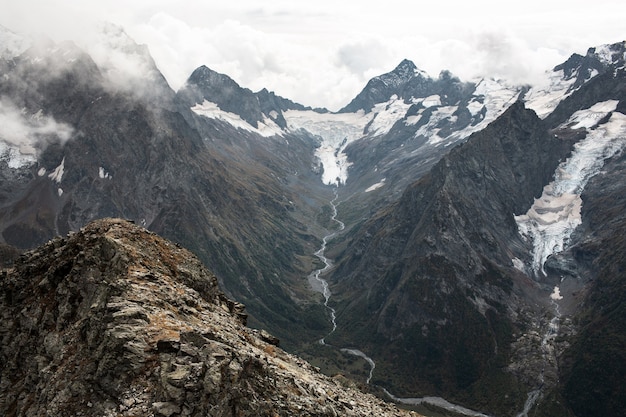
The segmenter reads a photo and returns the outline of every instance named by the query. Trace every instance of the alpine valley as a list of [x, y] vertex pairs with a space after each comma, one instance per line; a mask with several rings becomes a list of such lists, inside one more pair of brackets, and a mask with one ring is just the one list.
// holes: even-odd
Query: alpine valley
[[[298, 415], [327, 415], [402, 415], [406, 413], [366, 395], [346, 393], [315, 369], [382, 398], [427, 415], [521, 416], [618, 416], [626, 405], [626, 42], [596, 46], [547, 71], [543, 83], [517, 86], [500, 79], [463, 80], [444, 70], [434, 79], [406, 59], [390, 72], [371, 79], [360, 93], [338, 112], [306, 107], [264, 89], [255, 93], [205, 66], [198, 67], [179, 91], [172, 90], [144, 46], [136, 44], [121, 28], [106, 24], [92, 54], [70, 42], [34, 41], [0, 27], [0, 258], [3, 323], [0, 327], [0, 409], [3, 415], [20, 416], [49, 409], [52, 416], [79, 411], [89, 415], [189, 415]], [[197, 361], [207, 369], [211, 360], [222, 361], [220, 374], [203, 370], [205, 401], [184, 393], [203, 385], [187, 382]], [[68, 363], [94, 373], [78, 381]], [[235, 379], [231, 365], [247, 352]], [[243, 327], [241, 302], [246, 308], [249, 329]], [[251, 405], [270, 385], [273, 394]], [[105, 351], [113, 346], [129, 363]], [[193, 252], [204, 266], [191, 259], [181, 246]], [[207, 379], [220, 377], [222, 391]], [[138, 341], [143, 331], [155, 342]], [[140, 398], [153, 405], [140, 409]], [[138, 386], [129, 375], [143, 378]]]

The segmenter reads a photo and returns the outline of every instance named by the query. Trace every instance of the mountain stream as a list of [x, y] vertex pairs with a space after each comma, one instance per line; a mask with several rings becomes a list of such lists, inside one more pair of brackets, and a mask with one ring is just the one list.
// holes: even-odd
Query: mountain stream
[[[332, 346], [326, 343], [325, 339], [338, 329], [336, 311], [329, 303], [332, 294], [328, 283], [323, 277], [329, 270], [332, 266], [331, 262], [325, 255], [326, 248], [329, 241], [345, 229], [345, 224], [337, 219], [338, 193], [336, 187], [334, 193], [334, 197], [330, 202], [332, 214], [330, 219], [338, 225], [338, 229], [324, 236], [320, 248], [315, 252], [315, 256], [323, 262], [324, 266], [314, 271], [308, 276], [308, 280], [313, 290], [322, 294], [324, 298], [324, 305], [328, 311], [332, 327], [331, 331], [317, 342], [323, 345]], [[400, 398], [395, 396], [382, 387], [386, 395], [392, 400], [398, 403], [409, 405], [429, 404], [450, 411], [466, 416], [479, 417], [490, 417], [489, 415], [476, 411], [451, 403], [440, 397]], [[366, 384], [370, 384], [376, 364], [374, 360], [362, 351], [352, 348], [340, 348], [341, 352], [362, 358], [368, 363], [370, 367], [369, 374], [366, 380]]]

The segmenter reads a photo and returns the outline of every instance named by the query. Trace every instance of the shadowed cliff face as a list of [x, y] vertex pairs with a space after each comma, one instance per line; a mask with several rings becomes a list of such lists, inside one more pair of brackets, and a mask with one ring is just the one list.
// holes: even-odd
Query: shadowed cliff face
[[[403, 368], [397, 364], [407, 364], [406, 371], [395, 375], [377, 373], [382, 381], [391, 380], [398, 392], [409, 394], [418, 387], [422, 391], [470, 399], [475, 393], [492, 388], [505, 378], [514, 393], [524, 382], [522, 376], [504, 375], [502, 365], [514, 360], [510, 347], [514, 335], [525, 327], [520, 313], [530, 306], [524, 300], [528, 278], [512, 267], [512, 259], [528, 251], [527, 244], [520, 238], [513, 215], [526, 210], [551, 177], [560, 159], [568, 153], [570, 144], [549, 133], [540, 119], [518, 102], [484, 130], [471, 136], [467, 142], [450, 151], [425, 177], [410, 186], [396, 204], [380, 212], [361, 229], [336, 245], [347, 248], [337, 256], [340, 260], [331, 278], [338, 303], [338, 338], [344, 344], [357, 344], [373, 354], [382, 373], [388, 367]], [[491, 409], [512, 412], [519, 406], [520, 398], [499, 399], [491, 398]]]
[[[619, 151], [584, 191], [582, 223], [564, 252], [547, 257], [546, 276], [528, 272], [531, 244], [519, 234], [514, 215], [525, 214], [573, 143], [606, 129], [620, 131], [619, 119], [608, 114], [583, 128], [574, 115], [599, 105], [625, 113], [624, 43], [600, 47], [557, 66], [546, 89], [525, 89], [490, 80], [467, 84], [444, 71], [437, 80], [429, 78], [409, 61], [376, 78], [339, 114], [324, 115], [263, 90], [255, 94], [226, 76], [200, 66], [177, 95], [167, 85], [144, 48], [130, 45], [151, 71], [136, 75], [137, 88], [115, 88], [108, 70], [71, 44], [49, 45], [0, 62], [0, 122], [14, 116], [27, 133], [7, 140], [27, 153], [15, 157], [0, 140], [0, 263], [9, 266], [18, 253], [9, 245], [27, 249], [102, 217], [126, 217], [189, 248], [216, 274], [229, 297], [246, 303], [251, 325], [270, 329], [289, 348], [327, 349], [314, 342], [328, 330], [325, 309], [305, 277], [316, 268], [313, 254], [333, 229], [332, 214], [346, 226], [343, 234], [328, 242], [327, 254], [335, 268], [328, 277], [339, 328], [327, 342], [365, 351], [377, 363], [371, 382], [389, 388], [396, 396], [437, 394], [495, 415], [518, 415], [531, 388], [556, 387], [533, 413], [590, 415], [602, 406], [608, 415], [621, 408], [618, 371], [622, 291], [623, 159]], [[185, 378], [197, 371], [185, 366], [213, 360], [196, 351], [195, 341], [213, 340], [204, 328], [152, 348], [162, 387], [153, 412], [164, 416], [182, 412], [180, 384], [214, 393], [214, 387]], [[55, 308], [43, 318], [38, 309], [24, 319], [12, 303], [10, 326], [33, 329], [41, 322], [47, 326], [28, 335], [43, 345], [18, 381], [23, 387], [56, 372], [58, 365], [48, 365], [61, 348], [53, 337], [40, 336], [55, 326], [65, 329], [79, 312], [71, 307]], [[64, 298], [71, 292], [59, 278], [79, 264], [50, 259], [46, 272], [31, 270], [23, 262], [16, 268], [45, 275], [20, 300], [38, 294], [53, 307], [50, 281]], [[566, 290], [571, 299], [561, 302], [563, 315], [579, 310], [578, 316], [562, 318], [556, 345], [544, 349], [543, 331], [551, 327], [555, 308], [549, 296], [564, 275], [576, 282]], [[117, 308], [114, 301], [105, 323], [121, 319], [135, 331], [136, 320], [154, 322], [143, 304]], [[333, 191], [320, 181], [322, 147], [333, 165], [344, 164], [348, 181]], [[170, 300], [166, 293], [155, 293], [168, 302], [165, 325], [186, 328], [180, 316], [200, 302]], [[131, 342], [126, 358], [135, 370], [146, 362], [131, 355], [149, 345], [122, 332], [107, 347]], [[134, 278], [97, 291], [123, 293], [128, 287], [149, 288]], [[91, 284], [70, 284], [81, 291], [69, 304], [94, 297]], [[82, 243], [71, 239], [61, 252], [80, 260]], [[114, 356], [99, 359], [105, 369], [128, 369]], [[83, 328], [67, 342], [102, 337]], [[96, 373], [106, 381], [93, 392], [115, 392], [104, 373]], [[84, 388], [70, 384], [59, 405]], [[13, 281], [5, 298], [9, 304], [22, 284]], [[117, 406], [138, 413], [129, 395]], [[214, 359], [230, 369], [231, 350]], [[350, 111], [370, 111], [368, 119], [347, 117]], [[194, 280], [185, 284], [199, 293], [209, 291]], [[239, 363], [218, 378], [236, 378]], [[357, 363], [338, 369], [360, 375]], [[543, 120], [524, 108], [517, 100], [524, 100]], [[161, 273], [186, 279], [179, 269]], [[548, 365], [543, 352], [556, 349]], [[249, 385], [266, 391], [267, 386], [247, 380]], [[223, 396], [228, 404], [237, 403], [234, 396]], [[164, 288], [179, 288], [168, 281]]]
[[144, 229], [122, 220], [104, 219], [92, 223], [65, 238], [57, 238], [21, 257], [10, 270], [2, 270], [0, 283], [2, 320], [0, 326], [0, 412], [6, 416], [45, 415], [56, 416], [71, 415], [218, 416], [299, 415], [307, 416], [360, 415], [398, 416], [411, 415], [373, 397], [343, 386], [333, 379], [323, 376], [302, 360], [277, 348], [278, 340], [271, 335], [246, 328], [243, 306], [228, 299], [219, 288], [216, 278], [190, 252]]
[[[174, 112], [175, 93], [155, 81], [152, 92], [159, 92], [161, 100], [113, 89], [105, 80], [92, 59], [75, 47], [54, 45], [59, 51], [31, 50], [10, 62], [0, 82], [1, 103], [11, 103], [25, 123], [44, 118], [67, 127], [69, 137], [60, 138], [53, 132], [36, 139], [33, 161], [15, 169], [4, 156], [0, 161], [0, 241], [22, 249], [31, 248], [52, 238], [76, 230], [92, 220], [108, 216], [129, 218], [187, 247], [199, 256], [215, 272], [230, 295], [248, 304], [253, 325], [275, 330], [289, 343], [288, 336], [308, 327], [300, 319], [308, 291], [297, 281], [308, 272], [306, 257], [316, 245], [316, 239], [303, 222], [317, 207], [316, 196], [301, 198], [301, 189], [309, 182], [320, 183], [311, 168], [314, 143], [294, 137], [289, 139], [290, 147], [284, 145], [285, 139], [260, 142], [257, 137], [244, 137], [233, 127], [208, 123], [195, 125], [190, 109], [182, 105]], [[317, 189], [322, 196], [330, 191]]]
[[583, 300], [577, 319], [580, 326], [579, 331], [562, 357], [561, 365], [562, 375], [559, 393], [577, 416], [588, 417], [599, 415], [619, 415], [626, 406], [626, 395], [624, 382], [626, 355], [624, 348], [626, 331], [626, 260], [624, 256], [626, 248], [626, 159], [623, 153], [617, 155], [604, 166], [603, 173], [592, 179], [582, 196], [584, 201], [582, 210], [583, 224], [576, 238], [575, 243], [563, 256], [568, 265], [576, 265], [578, 276], [592, 281], [588, 291], [582, 291], [579, 297]]

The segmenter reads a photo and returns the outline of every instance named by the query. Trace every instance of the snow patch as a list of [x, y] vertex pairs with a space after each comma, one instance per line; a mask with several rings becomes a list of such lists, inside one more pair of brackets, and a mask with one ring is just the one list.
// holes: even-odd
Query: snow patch
[[608, 100], [608, 101], [597, 103], [585, 111], [578, 111], [569, 119], [569, 123], [575, 123], [569, 127], [573, 129], [585, 128], [589, 129], [597, 125], [602, 118], [606, 117], [608, 113], [615, 111], [619, 102], [618, 100]]
[[221, 110], [218, 105], [205, 99], [202, 104], [197, 104], [193, 107], [191, 109], [194, 113], [211, 119], [215, 119], [224, 121], [236, 128], [253, 132], [265, 137], [269, 137], [284, 134], [280, 127], [269, 118], [265, 117], [263, 122], [258, 122], [256, 127], [251, 125], [236, 114]]
[[373, 191], [384, 186], [386, 178], [384, 178], [379, 182], [369, 187], [364, 191], [367, 193]]
[[47, 170], [43, 167], [38, 170], [38, 175], [39, 177], [43, 177], [46, 173]]
[[458, 106], [445, 106], [441, 107], [438, 107], [431, 115], [428, 123], [420, 127], [415, 134], [415, 137], [423, 136], [428, 138], [428, 144], [438, 144], [444, 141], [447, 138], [439, 136], [440, 129], [437, 129], [436, 126], [439, 125], [442, 120], [447, 119], [451, 119], [454, 113], [458, 110]]
[[513, 258], [512, 261], [512, 263], [514, 267], [522, 272], [526, 272], [525, 264], [524, 263], [521, 259], [517, 258]]
[[100, 179], [112, 179], [112, 177], [108, 172], [107, 173], [103, 167], [99, 167], [98, 174]]
[[59, 166], [56, 167], [48, 176], [51, 180], [56, 182], [57, 184], [61, 183], [64, 172], [65, 166], [64, 168], [65, 158], [63, 158]]
[[563, 298], [560, 293], [560, 288], [557, 286], [555, 286], [553, 292], [550, 296], [551, 299], [556, 301], [558, 300], [562, 300]]
[[36, 161], [36, 156], [33, 154], [20, 152], [20, 147], [11, 146], [1, 141], [1, 135], [0, 137], [0, 160], [5, 161], [9, 168], [16, 169], [26, 166], [33, 165]]
[[[485, 118], [478, 123], [464, 130], [465, 136], [485, 128], [490, 123], [496, 119], [518, 99], [520, 91], [519, 87], [511, 85], [502, 80], [490, 79], [481, 79], [477, 84], [474, 95], [482, 98], [482, 103], [474, 103], [470, 108], [478, 112], [484, 107], [486, 108]], [[477, 109], [478, 105], [482, 105]]]
[[441, 106], [441, 97], [438, 95], [432, 95], [423, 99], [421, 102], [424, 107], [427, 108], [435, 106]]

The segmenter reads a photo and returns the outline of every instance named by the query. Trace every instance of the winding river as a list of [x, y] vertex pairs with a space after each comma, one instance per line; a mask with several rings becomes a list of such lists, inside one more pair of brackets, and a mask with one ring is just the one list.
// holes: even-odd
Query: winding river
[[[308, 276], [308, 280], [313, 290], [322, 294], [324, 298], [324, 305], [329, 313], [330, 319], [332, 326], [332, 330], [317, 342], [323, 345], [331, 346], [325, 342], [325, 339], [337, 330], [336, 310], [328, 304], [332, 295], [328, 283], [323, 277], [332, 266], [331, 262], [325, 255], [326, 248], [329, 241], [345, 229], [345, 224], [337, 219], [338, 193], [336, 187], [334, 193], [334, 197], [330, 202], [332, 213], [331, 220], [338, 225], [337, 229], [323, 237], [321, 246], [314, 254], [324, 263], [323, 267], [316, 270]], [[424, 404], [430, 404], [446, 410], [468, 416], [477, 417], [489, 417], [488, 415], [451, 403], [440, 397], [401, 398], [389, 393], [386, 389], [382, 388], [386, 395], [395, 402], [409, 405]], [[360, 350], [352, 348], [339, 348], [341, 352], [362, 358], [369, 364], [370, 368], [366, 383], [370, 384], [376, 365], [374, 360], [366, 354]]]
[[316, 270], [309, 275], [308, 279], [310, 284], [314, 291], [320, 292], [324, 298], [324, 305], [329, 313], [332, 326], [332, 330], [323, 338], [319, 340], [319, 344], [325, 344], [325, 338], [337, 330], [336, 317], [336, 310], [329, 305], [329, 301], [332, 294], [329, 288], [329, 284], [322, 276], [333, 266], [325, 254], [328, 241], [335, 237], [339, 233], [344, 230], [345, 224], [337, 219], [337, 205], [338, 193], [336, 187], [334, 193], [334, 197], [330, 202], [332, 213], [331, 220], [338, 225], [338, 229], [330, 233], [323, 237], [322, 244], [319, 250], [315, 254], [325, 265], [321, 268]]

